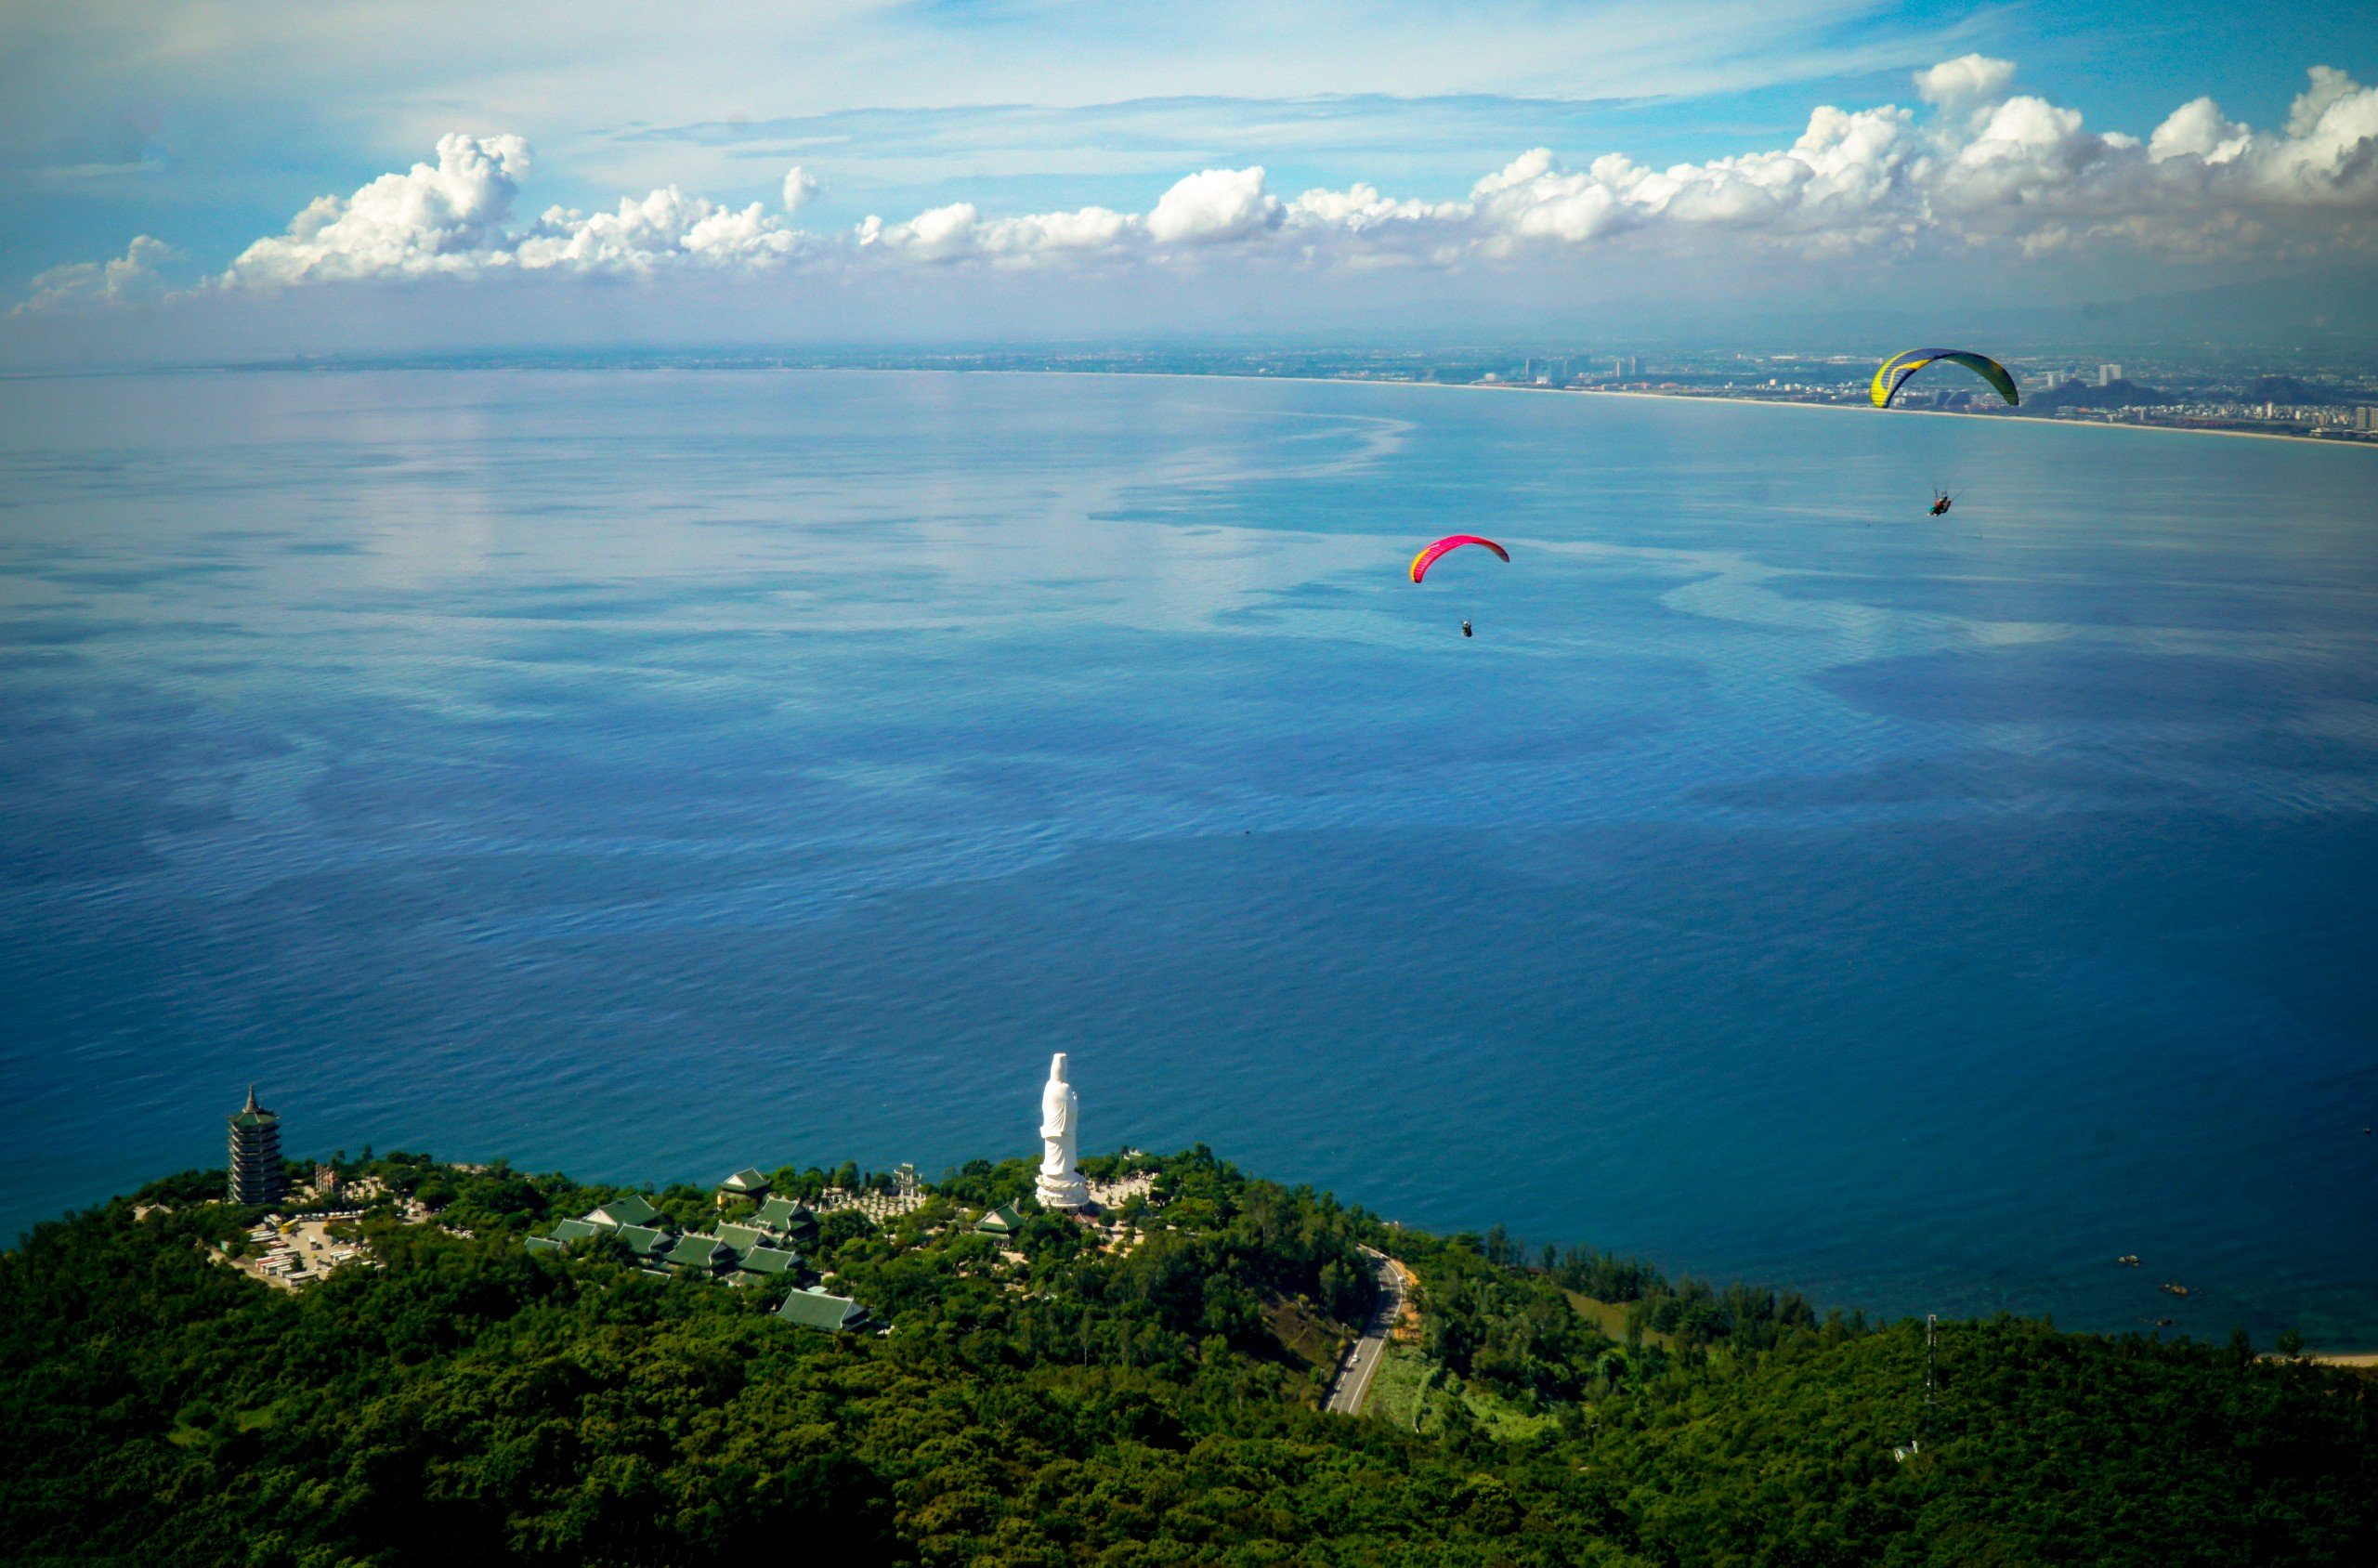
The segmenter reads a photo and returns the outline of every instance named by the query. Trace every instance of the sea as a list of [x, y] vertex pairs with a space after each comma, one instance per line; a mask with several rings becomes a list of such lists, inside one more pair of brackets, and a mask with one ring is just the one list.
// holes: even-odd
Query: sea
[[[1189, 377], [857, 371], [430, 369], [202, 372], [0, 381], [0, 1235], [223, 1156], [226, 1119], [253, 1084], [296, 1155], [406, 1149], [622, 1183], [713, 1182], [738, 1168], [1029, 1156], [1050, 1054], [1069, 1052], [1089, 1150], [1192, 1146], [1412, 1225], [1638, 1254], [1671, 1273], [1778, 1286], [1870, 1317], [2041, 1313], [2068, 1327], [2378, 1347], [2378, 451], [2035, 421], [1501, 389]], [[1454, 551], [1416, 586], [1414, 552], [1457, 529], [1506, 545]]]

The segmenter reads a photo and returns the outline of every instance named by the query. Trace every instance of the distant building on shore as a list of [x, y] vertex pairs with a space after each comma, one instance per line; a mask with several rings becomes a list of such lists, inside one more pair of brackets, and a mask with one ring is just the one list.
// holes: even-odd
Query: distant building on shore
[[2110, 386], [2125, 379], [2124, 367], [2119, 363], [2100, 363], [2097, 372], [2097, 385], [2101, 387]]
[[244, 1106], [229, 1118], [229, 1198], [235, 1204], [267, 1204], [279, 1201], [285, 1194], [286, 1183], [281, 1156], [278, 1116], [259, 1105], [252, 1084]]

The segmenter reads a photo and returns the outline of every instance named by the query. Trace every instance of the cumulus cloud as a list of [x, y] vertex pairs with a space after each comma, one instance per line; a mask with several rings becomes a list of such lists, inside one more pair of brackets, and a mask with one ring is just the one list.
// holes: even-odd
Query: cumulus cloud
[[163, 292], [163, 281], [156, 268], [177, 255], [171, 247], [149, 235], [134, 237], [124, 255], [109, 261], [68, 264], [44, 271], [31, 281], [29, 297], [12, 309], [11, 315], [33, 314], [68, 309], [80, 306], [120, 304], [158, 298]]
[[961, 203], [930, 210], [906, 222], [888, 226], [872, 216], [856, 230], [856, 245], [862, 252], [902, 256], [924, 262], [949, 263], [976, 259], [1024, 265], [1058, 256], [1116, 250], [1135, 236], [1140, 228], [1139, 219], [1101, 207], [1000, 219], [985, 219], [973, 204]]
[[[1584, 254], [1599, 248], [1819, 255], [1852, 248], [1881, 254], [1996, 245], [2014, 255], [2101, 244], [2189, 254], [2253, 247], [2378, 249], [2378, 92], [2331, 68], [2316, 68], [2280, 131], [2232, 123], [2209, 98], [2180, 105], [2146, 139], [2088, 128], [2080, 111], [2012, 90], [2014, 65], [1971, 54], [1917, 73], [1914, 84], [1930, 114], [1899, 106], [1816, 109], [1790, 146], [1656, 168], [1612, 152], [1574, 166], [1542, 147], [1522, 153], [1450, 202], [1394, 198], [1364, 182], [1283, 200], [1268, 189], [1263, 167], [1205, 169], [1177, 180], [1142, 215], [1099, 206], [1002, 217], [959, 201], [894, 222], [874, 216], [843, 233], [810, 232], [794, 222], [817, 183], [798, 166], [784, 176], [781, 207], [725, 205], [670, 185], [592, 213], [553, 206], [525, 224], [513, 215], [531, 151], [518, 136], [447, 136], [435, 161], [309, 204], [281, 233], [249, 245], [210, 286], [239, 290], [348, 280], [481, 274], [638, 274], [973, 266], [996, 268], [1210, 264], [1271, 255], [1300, 266], [1485, 265], [1518, 255]], [[137, 298], [159, 255], [145, 238], [119, 261], [57, 269], [35, 282], [40, 300]]]
[[1146, 218], [1148, 231], [1156, 242], [1169, 244], [1214, 244], [1248, 239], [1279, 227], [1284, 217], [1284, 206], [1265, 189], [1265, 170], [1258, 166], [1240, 170], [1210, 169], [1184, 177], [1167, 190]]
[[1654, 170], [1619, 155], [1604, 155], [1581, 172], [1567, 171], [1547, 150], [1537, 149], [1479, 183], [1472, 194], [1479, 225], [1497, 241], [1550, 240], [1577, 245], [1632, 229], [1726, 229], [1779, 239], [1863, 240], [1903, 205], [1918, 159], [1905, 111], [1890, 108], [1850, 113], [1828, 107], [1814, 111], [1808, 129], [1789, 149]]
[[2098, 242], [2129, 243], [2175, 254], [2332, 247], [2358, 252], [2378, 247], [2378, 91], [2324, 66], [2314, 69], [2283, 132], [2261, 132], [2229, 120], [2214, 100], [2201, 97], [2172, 111], [2145, 142], [2116, 133], [2092, 134], [2076, 112], [2031, 97], [2009, 98], [1983, 114], [1970, 137], [1955, 148], [1934, 192], [1940, 222], [1970, 238], [2008, 240], [2029, 253]]
[[555, 206], [516, 232], [510, 225], [519, 180], [530, 166], [530, 146], [519, 136], [476, 137], [456, 133], [439, 138], [436, 163], [381, 176], [346, 198], [322, 196], [299, 213], [283, 234], [258, 241], [237, 257], [218, 282], [235, 288], [491, 271], [648, 272], [673, 266], [766, 268], [792, 258], [814, 238], [790, 226], [791, 208], [816, 186], [798, 167], [785, 178], [786, 213], [772, 216], [758, 202], [737, 210], [669, 186], [591, 214]]
[[2153, 132], [2149, 142], [2149, 159], [2158, 163], [2178, 157], [2191, 157], [2210, 165], [2233, 162], [2252, 142], [2251, 131], [2228, 120], [2213, 98], [2202, 96], [2173, 111]]
[[2082, 114], [2033, 97], [2011, 97], [1990, 111], [1978, 135], [1959, 149], [1942, 175], [1943, 192], [1965, 206], [2044, 204], [2056, 202], [2113, 150], [2107, 139], [2084, 131]]
[[774, 265], [792, 256], [808, 238], [754, 203], [740, 210], [724, 207], [669, 186], [640, 199], [622, 198], [616, 210], [583, 215], [574, 209], [551, 208], [506, 251], [495, 248], [483, 255], [487, 265], [500, 265], [505, 255], [520, 268], [643, 272], [680, 262], [718, 267]]
[[415, 163], [408, 173], [384, 175], [346, 198], [321, 196], [299, 213], [283, 234], [256, 242], [234, 260], [229, 276], [235, 281], [288, 283], [474, 270], [503, 250], [503, 227], [530, 161], [529, 145], [519, 136], [474, 137], [452, 132], [437, 142], [438, 164]]
[[1914, 82], [1922, 100], [1950, 110], [1990, 105], [2005, 98], [2017, 72], [2014, 62], [1971, 53], [1940, 63], [1915, 74]]

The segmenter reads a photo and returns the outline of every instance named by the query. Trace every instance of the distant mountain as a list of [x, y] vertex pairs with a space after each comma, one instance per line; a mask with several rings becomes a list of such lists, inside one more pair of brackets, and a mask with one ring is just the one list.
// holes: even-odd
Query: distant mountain
[[[2117, 380], [2107, 385], [2072, 382], [2026, 397], [2025, 409], [2045, 412], [2063, 408], [2109, 409], [2166, 405], [2175, 400], [2168, 393], [2127, 380]], [[2286, 380], [2276, 377], [2266, 380]]]
[[2243, 390], [2242, 400], [2252, 402], [2271, 402], [2283, 405], [2327, 406], [2355, 403], [2365, 399], [2350, 393], [2304, 381], [2294, 376], [2280, 374], [2259, 376]]

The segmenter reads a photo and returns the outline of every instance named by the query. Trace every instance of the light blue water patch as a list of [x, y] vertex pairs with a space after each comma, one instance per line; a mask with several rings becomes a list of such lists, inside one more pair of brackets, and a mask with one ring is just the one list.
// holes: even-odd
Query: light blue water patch
[[[0, 1229], [220, 1156], [222, 1120], [254, 1078], [301, 1151], [410, 1146], [613, 1178], [709, 1180], [747, 1162], [944, 1163], [1027, 1151], [1047, 1052], [1073, 1052], [1091, 1146], [1193, 1143], [1415, 1222], [1642, 1251], [1668, 1269], [1784, 1283], [1871, 1312], [2053, 1311], [2060, 1323], [2377, 1342], [2378, 912], [2378, 453], [2023, 423], [1417, 387], [1056, 376], [623, 372], [199, 375], [0, 384], [0, 962], [11, 1138], [0, 1151]], [[1513, 560], [1457, 551], [1416, 588], [1404, 570], [1420, 542], [1457, 529], [1500, 538]]]

